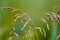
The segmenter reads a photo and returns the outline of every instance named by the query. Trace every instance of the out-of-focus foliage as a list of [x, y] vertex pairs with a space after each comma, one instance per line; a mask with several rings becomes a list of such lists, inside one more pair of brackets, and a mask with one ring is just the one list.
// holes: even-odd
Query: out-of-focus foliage
[[[56, 11], [53, 11], [51, 13], [47, 13], [45, 18], [40, 21], [40, 26], [39, 27], [35, 25], [31, 18], [30, 18], [30, 16], [27, 15], [25, 12], [19, 9], [17, 9], [12, 7], [1, 7], [1, 9], [5, 10], [9, 12], [9, 11], [13, 13], [16, 13], [16, 14], [13, 16], [13, 18], [12, 18], [11, 26], [10, 27], [9, 26], [8, 27], [7, 26], [4, 28], [4, 27], [3, 27], [2, 29], [0, 29], [3, 32], [1, 33], [1, 40], [58, 40], [60, 38], [60, 30], [59, 29], [60, 27], [59, 26], [60, 25], [60, 15], [59, 14], [58, 15]], [[17, 13], [17, 12], [19, 12]], [[7, 28], [5, 29], [5, 28]], [[4, 28], [4, 29], [3, 28]]]
[[60, 6], [60, 0], [48, 0], [50, 1], [46, 0], [0, 0], [0, 40], [60, 40], [60, 28], [59, 30], [60, 26], [60, 9], [59, 4]]

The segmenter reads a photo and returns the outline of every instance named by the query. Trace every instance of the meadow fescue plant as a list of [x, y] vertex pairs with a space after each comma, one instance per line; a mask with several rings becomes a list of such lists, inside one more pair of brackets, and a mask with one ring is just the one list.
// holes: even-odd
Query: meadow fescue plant
[[[6, 29], [4, 28], [4, 29], [2, 29], [2, 33], [0, 33], [1, 34], [1, 40], [60, 40], [60, 15], [58, 13], [60, 13], [59, 11], [57, 12], [56, 11], [52, 11], [50, 13], [46, 13], [44, 16], [46, 16], [46, 18], [41, 19], [40, 24], [41, 26], [38, 27], [38, 26], [35, 26], [35, 25], [32, 20], [31, 17], [29, 15], [27, 15], [27, 13], [25, 13], [25, 12], [19, 9], [16, 8], [13, 8], [13, 7], [1, 7], [2, 10], [5, 10], [9, 12], [16, 13], [15, 15], [12, 17], [11, 27], [8, 26], [9, 27], [8, 30], [6, 30], [7, 28]], [[4, 33], [4, 30], [6, 30]], [[7, 34], [5, 35], [5, 34]], [[1, 30], [1, 29], [0, 30]], [[3, 34], [2, 34], [3, 33]]]

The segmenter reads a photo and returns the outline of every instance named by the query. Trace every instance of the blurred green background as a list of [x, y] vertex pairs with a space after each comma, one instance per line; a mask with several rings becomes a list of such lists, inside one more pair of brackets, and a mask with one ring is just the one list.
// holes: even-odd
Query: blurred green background
[[[41, 18], [44, 18], [44, 16], [43, 16], [45, 13], [47, 13], [47, 12], [51, 12], [52, 9], [53, 9], [53, 7], [60, 6], [60, 0], [0, 0], [0, 8], [2, 7], [12, 7], [23, 10], [23, 11], [29, 15], [35, 24], [36, 26], [40, 26], [40, 23], [39, 23]], [[10, 29], [13, 18], [14, 17], [15, 13], [7, 12], [7, 11], [0, 9], [0, 36], [2, 34], [2, 35], [5, 35], [5, 36], [2, 37], [2, 38], [4, 38], [8, 36], [8, 34], [5, 35], [5, 33], [7, 33], [7, 30], [10, 31], [9, 29]], [[3, 32], [1, 33], [1, 32]], [[7, 28], [8, 28], [8, 29]], [[8, 33], [9, 33], [9, 32]], [[3, 33], [3, 34], [2, 33]], [[7, 35], [7, 36], [6, 35]], [[1, 38], [1, 37], [0, 37]], [[3, 40], [4, 40], [4, 39]]]

